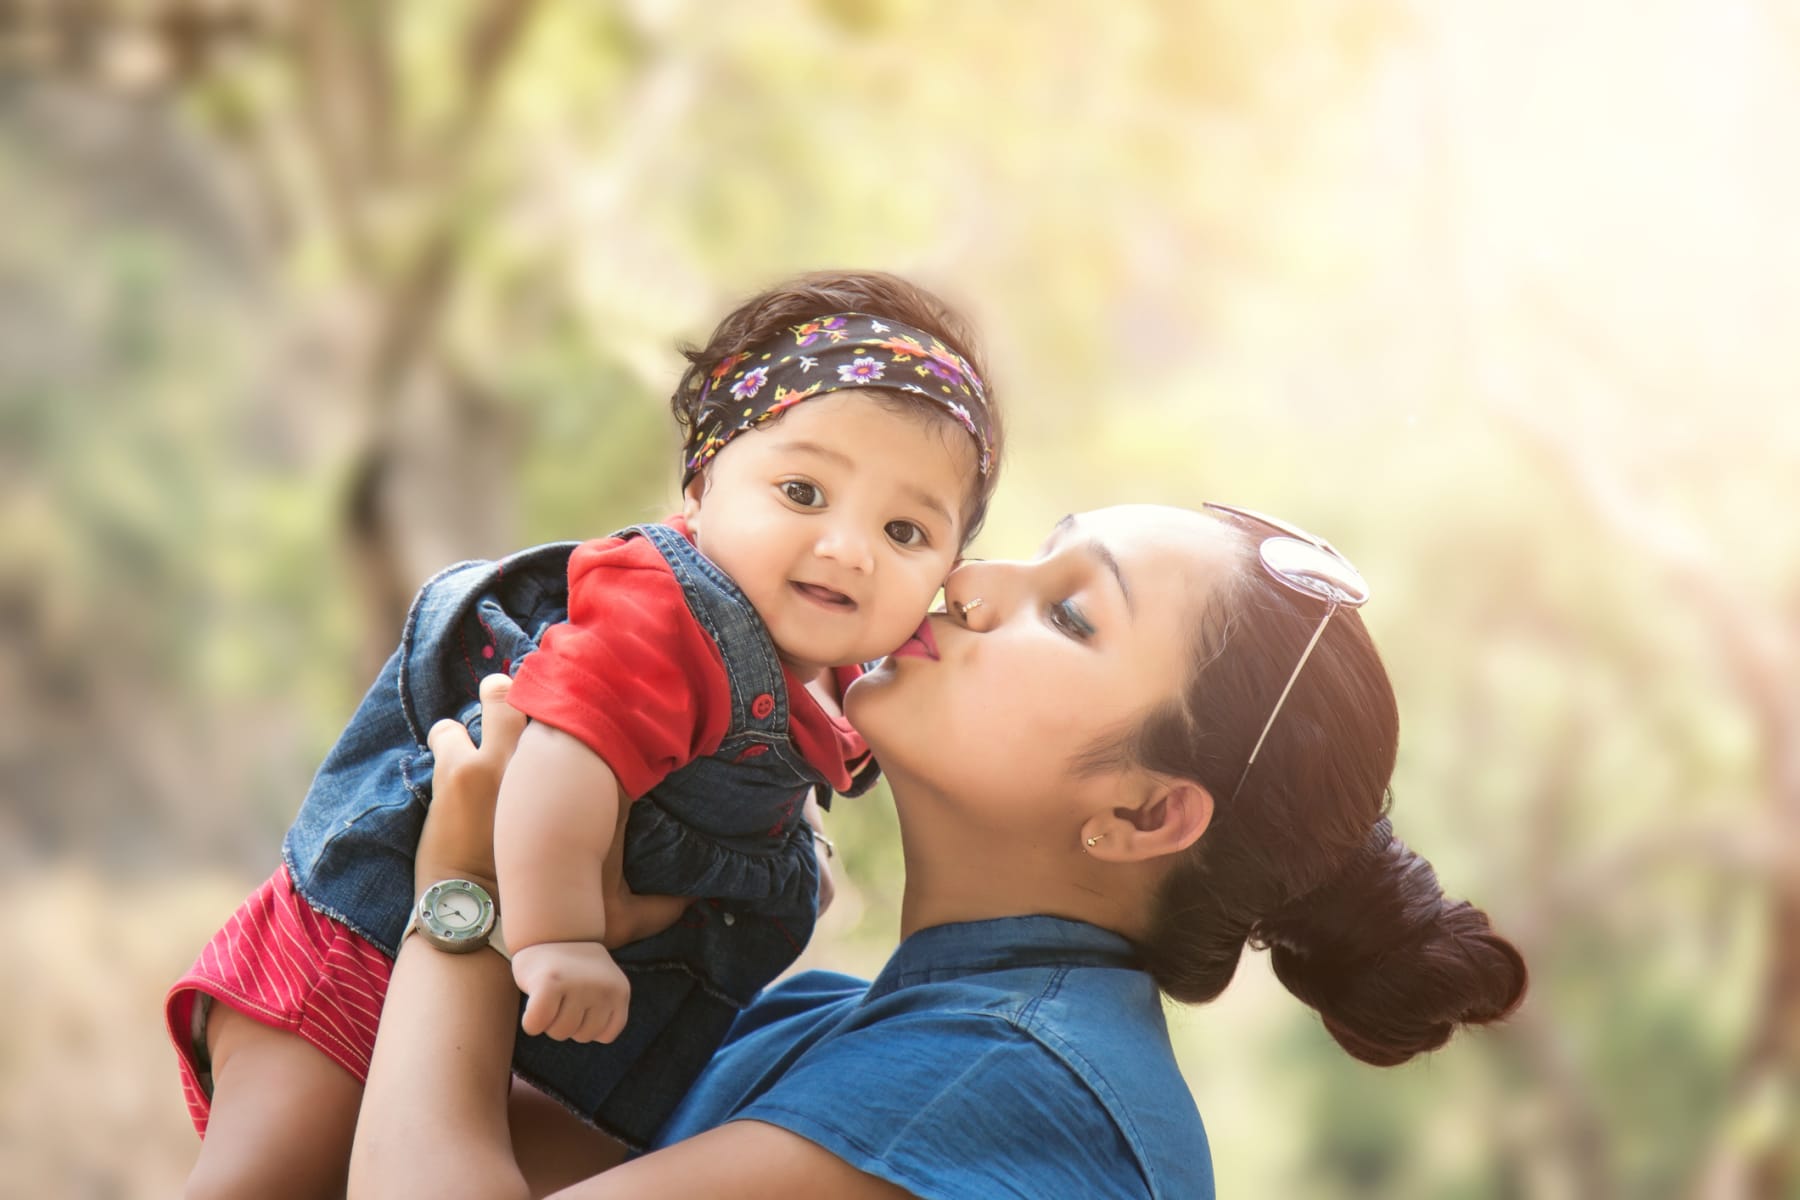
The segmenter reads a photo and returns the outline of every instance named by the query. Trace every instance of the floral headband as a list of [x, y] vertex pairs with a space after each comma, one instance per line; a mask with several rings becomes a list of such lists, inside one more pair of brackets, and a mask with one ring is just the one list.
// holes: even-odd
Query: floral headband
[[885, 321], [862, 314], [844, 313], [809, 320], [749, 350], [724, 358], [709, 372], [703, 386], [693, 430], [684, 451], [683, 488], [735, 436], [774, 419], [799, 402], [825, 394], [869, 386], [889, 388], [925, 397], [963, 425], [975, 440], [980, 474], [985, 477], [991, 470], [990, 422], [983, 383], [966, 361], [937, 338], [898, 321]]

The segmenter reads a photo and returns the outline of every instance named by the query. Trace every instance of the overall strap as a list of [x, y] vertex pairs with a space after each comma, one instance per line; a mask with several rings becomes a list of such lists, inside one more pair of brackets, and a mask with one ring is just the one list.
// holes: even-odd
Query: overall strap
[[717, 646], [724, 661], [732, 699], [731, 729], [784, 736], [789, 728], [789, 700], [782, 666], [766, 626], [738, 585], [677, 530], [662, 524], [642, 524], [620, 531], [618, 537], [642, 536], [651, 542], [667, 561], [693, 615]]

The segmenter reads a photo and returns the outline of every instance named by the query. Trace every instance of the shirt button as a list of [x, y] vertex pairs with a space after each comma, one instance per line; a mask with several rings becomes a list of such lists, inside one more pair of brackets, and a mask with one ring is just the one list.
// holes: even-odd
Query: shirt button
[[722, 914], [722, 919], [725, 925], [731, 926], [735, 925], [735, 914], [729, 911]]
[[760, 720], [768, 718], [774, 710], [775, 705], [773, 696], [767, 692], [756, 696], [752, 703], [751, 708], [752, 715]]

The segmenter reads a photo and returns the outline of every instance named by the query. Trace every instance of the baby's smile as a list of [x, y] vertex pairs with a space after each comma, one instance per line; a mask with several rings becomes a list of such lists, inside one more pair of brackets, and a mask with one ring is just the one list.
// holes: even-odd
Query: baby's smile
[[846, 594], [826, 586], [799, 581], [790, 581], [790, 586], [800, 595], [813, 603], [830, 610], [841, 612], [854, 611], [857, 607], [856, 602]]

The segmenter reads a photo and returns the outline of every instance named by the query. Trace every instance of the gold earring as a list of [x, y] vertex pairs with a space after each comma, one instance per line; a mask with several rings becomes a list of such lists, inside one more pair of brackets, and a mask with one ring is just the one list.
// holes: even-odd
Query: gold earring
[[983, 604], [983, 599], [976, 597], [967, 602], [954, 602], [953, 606], [955, 607], [960, 618], [966, 621], [969, 613]]
[[1107, 835], [1103, 832], [1084, 839], [1084, 842], [1087, 847], [1091, 848], [1098, 844]]

